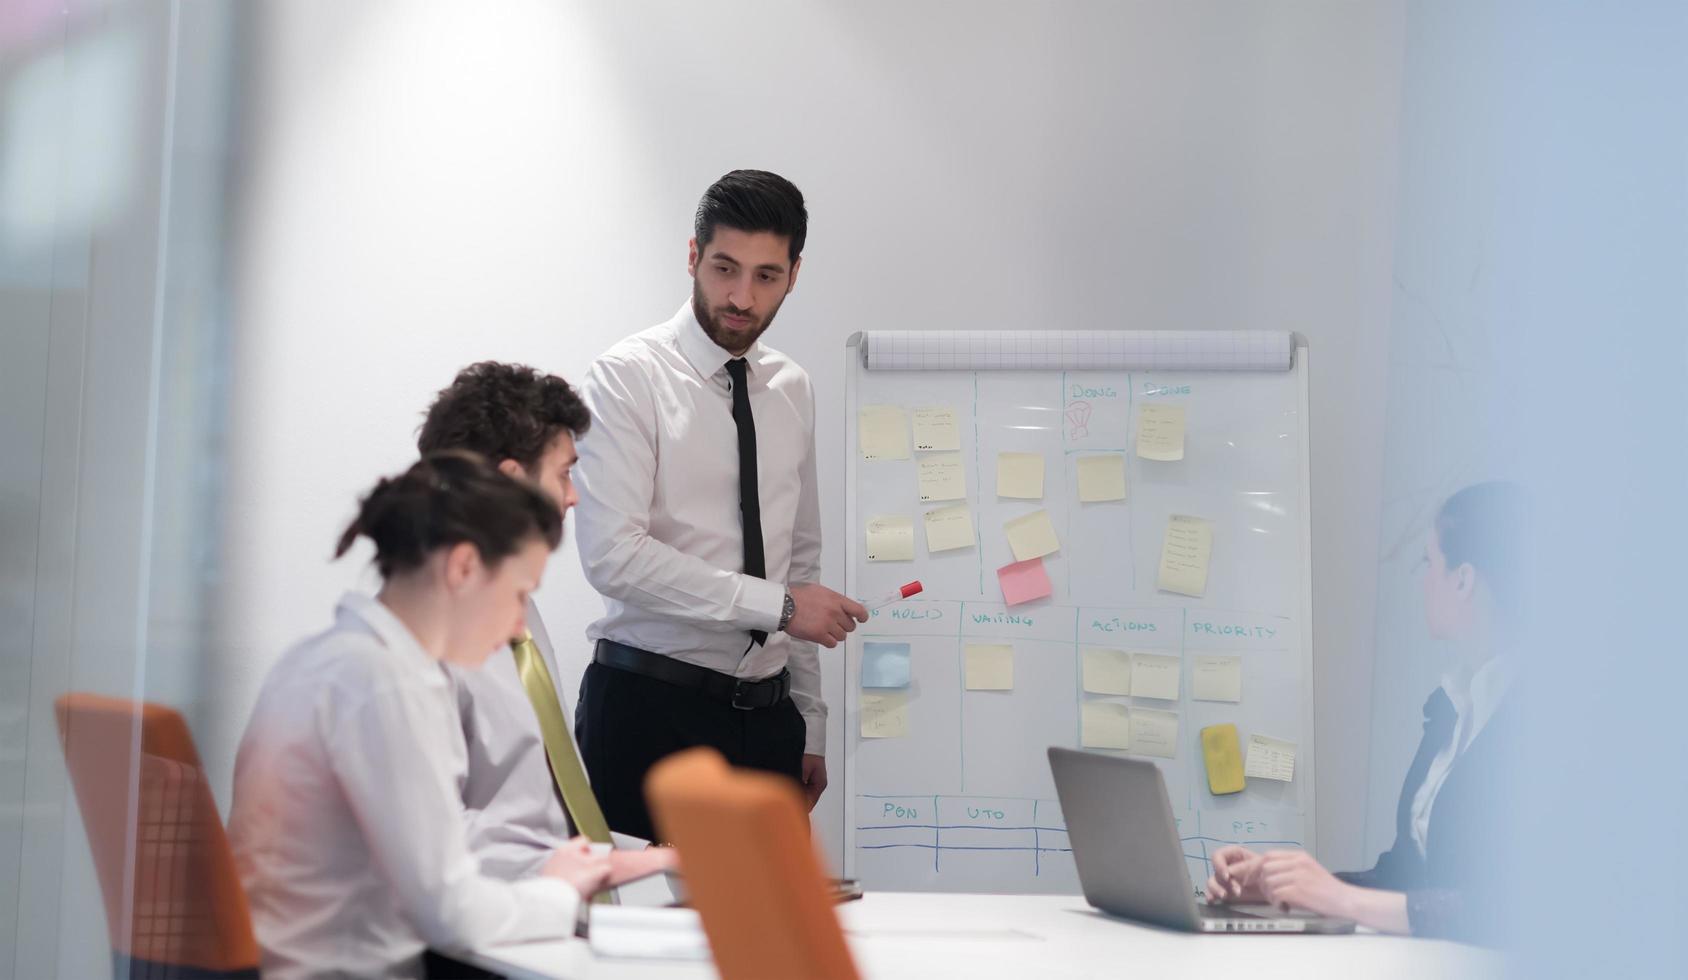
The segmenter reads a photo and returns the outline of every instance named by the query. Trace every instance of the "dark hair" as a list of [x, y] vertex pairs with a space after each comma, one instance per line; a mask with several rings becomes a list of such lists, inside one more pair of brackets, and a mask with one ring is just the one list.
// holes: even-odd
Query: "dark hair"
[[1448, 497], [1439, 510], [1435, 522], [1438, 543], [1449, 569], [1468, 563], [1476, 569], [1498, 605], [1507, 612], [1516, 612], [1521, 602], [1528, 565], [1525, 553], [1528, 545], [1527, 526], [1527, 500], [1521, 488], [1511, 482], [1491, 481], [1468, 486]]
[[539, 536], [554, 550], [562, 537], [562, 516], [556, 504], [532, 481], [506, 475], [480, 455], [454, 450], [430, 454], [399, 476], [381, 479], [362, 500], [358, 514], [340, 536], [334, 557], [342, 557], [360, 535], [370, 538], [377, 548], [375, 562], [383, 578], [420, 567], [433, 551], [465, 542], [473, 544], [484, 562], [493, 566], [517, 551], [526, 540]]
[[579, 437], [590, 427], [590, 413], [574, 389], [563, 379], [523, 365], [484, 361], [460, 370], [451, 385], [440, 391], [427, 413], [418, 437], [418, 449], [423, 455], [453, 448], [479, 453], [496, 463], [511, 458], [530, 471], [537, 466], [546, 447], [564, 429]]
[[808, 217], [802, 192], [787, 179], [771, 172], [756, 170], [734, 170], [724, 175], [708, 188], [700, 200], [695, 216], [694, 234], [700, 254], [713, 238], [717, 227], [722, 226], [745, 232], [768, 232], [787, 237], [789, 241], [789, 258], [794, 264], [800, 256], [806, 241]]

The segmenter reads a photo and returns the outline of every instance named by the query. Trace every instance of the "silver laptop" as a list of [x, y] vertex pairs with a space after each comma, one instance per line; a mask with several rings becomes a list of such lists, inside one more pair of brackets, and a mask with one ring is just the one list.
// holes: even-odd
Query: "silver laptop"
[[1268, 906], [1214, 906], [1197, 901], [1161, 772], [1151, 762], [1051, 746], [1048, 754], [1084, 896], [1093, 907], [1112, 915], [1187, 931], [1231, 933], [1347, 933], [1355, 928], [1351, 921], [1276, 911]]

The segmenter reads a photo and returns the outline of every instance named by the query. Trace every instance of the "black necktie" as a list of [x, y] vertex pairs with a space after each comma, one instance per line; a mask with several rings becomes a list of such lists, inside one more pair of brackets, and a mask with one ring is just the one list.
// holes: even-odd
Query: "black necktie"
[[1427, 777], [1430, 765], [1439, 752], [1452, 740], [1458, 716], [1454, 705], [1443, 688], [1439, 687], [1428, 697], [1424, 707], [1424, 725], [1421, 743], [1409, 768], [1398, 805], [1397, 820], [1398, 842], [1410, 839], [1413, 804], [1419, 790]]
[[[726, 367], [731, 378], [733, 415], [737, 430], [738, 441], [744, 574], [759, 578], [766, 578], [764, 549], [759, 500], [756, 437], [748, 390], [745, 358], [728, 360]], [[750, 630], [753, 644], [764, 645], [768, 633], [762, 630]]]

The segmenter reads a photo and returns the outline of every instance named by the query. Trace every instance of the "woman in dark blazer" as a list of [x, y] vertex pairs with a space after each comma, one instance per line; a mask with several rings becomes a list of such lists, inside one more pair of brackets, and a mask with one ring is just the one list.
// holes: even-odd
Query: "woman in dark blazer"
[[1517, 708], [1515, 656], [1509, 651], [1516, 633], [1523, 545], [1523, 501], [1515, 485], [1485, 482], [1465, 488], [1444, 501], [1426, 541], [1423, 581], [1426, 620], [1432, 637], [1454, 648], [1457, 663], [1425, 703], [1423, 737], [1405, 779], [1397, 809], [1395, 842], [1368, 871], [1332, 874], [1304, 851], [1256, 851], [1231, 845], [1215, 852], [1205, 894], [1210, 902], [1263, 903], [1352, 919], [1378, 931], [1492, 942], [1502, 934], [1508, 843], [1512, 831], [1508, 781]]

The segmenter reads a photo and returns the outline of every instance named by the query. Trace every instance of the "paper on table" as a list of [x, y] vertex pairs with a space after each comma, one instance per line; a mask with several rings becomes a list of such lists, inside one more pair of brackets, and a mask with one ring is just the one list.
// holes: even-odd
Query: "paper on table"
[[1158, 575], [1158, 587], [1162, 590], [1199, 598], [1205, 594], [1212, 546], [1212, 527], [1210, 522], [1202, 518], [1171, 514], [1165, 536]]
[[1049, 596], [1052, 592], [1052, 587], [1041, 557], [1009, 564], [1000, 568], [997, 573], [1005, 604], [1010, 606]]
[[1099, 502], [1124, 500], [1126, 496], [1125, 461], [1123, 454], [1112, 454], [1082, 456], [1077, 459], [1077, 471], [1079, 496], [1080, 502]]
[[925, 513], [924, 524], [929, 553], [972, 547], [976, 542], [969, 509], [965, 503], [936, 509]]
[[1288, 782], [1292, 781], [1297, 747], [1294, 743], [1258, 734], [1250, 735], [1245, 766], [1245, 776]]
[[1004, 529], [1016, 561], [1022, 561], [1045, 556], [1061, 549], [1048, 510], [1039, 510], [1005, 522]]
[[884, 642], [864, 641], [861, 665], [861, 688], [906, 688], [911, 682], [910, 644], [902, 642]]
[[1132, 667], [1130, 654], [1124, 651], [1102, 647], [1085, 647], [1082, 651], [1082, 667], [1083, 689], [1086, 693], [1120, 695], [1131, 695]]
[[866, 530], [866, 556], [869, 561], [911, 561], [914, 557], [912, 518], [902, 515], [884, 515], [869, 519]]
[[1185, 449], [1185, 410], [1182, 406], [1146, 404], [1140, 410], [1137, 438], [1137, 455], [1143, 459], [1159, 461], [1175, 461], [1184, 459]]
[[908, 694], [906, 689], [884, 689], [871, 691], [865, 690], [860, 693], [860, 715], [861, 737], [866, 738], [885, 738], [907, 736], [909, 723]]
[[1081, 746], [1086, 747], [1129, 750], [1131, 746], [1129, 712], [1125, 705], [1107, 701], [1086, 700], [1081, 705]]
[[1179, 719], [1175, 712], [1138, 708], [1133, 708], [1130, 713], [1131, 733], [1131, 750], [1134, 754], [1167, 758], [1176, 758]]
[[1004, 452], [998, 454], [997, 477], [997, 496], [1024, 499], [1039, 499], [1043, 498], [1044, 472], [1044, 460], [1041, 454]]
[[910, 458], [906, 413], [898, 406], [863, 406], [858, 413], [858, 438], [861, 455], [864, 460], [901, 460]]
[[952, 408], [944, 407], [915, 408], [912, 417], [915, 449], [923, 451], [948, 451], [959, 450], [959, 437], [955, 413]]
[[1204, 655], [1195, 657], [1193, 666], [1192, 689], [1192, 698], [1196, 700], [1232, 702], [1241, 702], [1242, 658], [1235, 656], [1214, 656]]
[[1168, 700], [1178, 700], [1181, 665], [1179, 657], [1140, 653], [1133, 655], [1132, 692], [1133, 696]]
[[1004, 644], [984, 644], [968, 643], [965, 647], [965, 689], [970, 690], [1013, 690], [1013, 646]]
[[923, 502], [956, 500], [965, 499], [966, 491], [962, 458], [959, 453], [944, 453], [920, 457], [917, 462], [917, 475], [919, 490], [919, 499]]
[[709, 946], [697, 910], [670, 908], [650, 908], [606, 904], [591, 906], [588, 942], [593, 953], [602, 957], [683, 960], [708, 960]]

